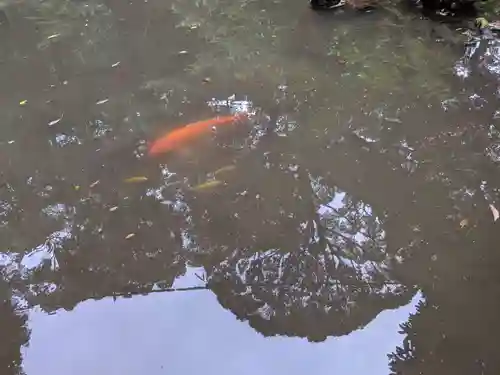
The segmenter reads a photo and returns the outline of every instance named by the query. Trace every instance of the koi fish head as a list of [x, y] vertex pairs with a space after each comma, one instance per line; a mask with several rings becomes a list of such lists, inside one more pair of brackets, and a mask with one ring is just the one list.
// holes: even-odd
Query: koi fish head
[[154, 141], [149, 144], [148, 153], [149, 156], [156, 156], [160, 154], [168, 152], [172, 150], [172, 147], [170, 147], [158, 141]]
[[184, 134], [186, 132], [185, 129], [179, 129], [170, 132], [163, 136], [157, 139], [150, 144], [148, 152], [149, 156], [156, 156], [162, 154], [171, 152], [177, 149], [183, 145], [187, 140]]

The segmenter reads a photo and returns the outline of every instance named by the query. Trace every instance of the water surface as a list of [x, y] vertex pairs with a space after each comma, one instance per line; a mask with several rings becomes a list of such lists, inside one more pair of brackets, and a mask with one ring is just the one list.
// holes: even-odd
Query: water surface
[[[304, 1], [151, 1], [143, 2], [46, 0], [1, 3], [0, 96], [0, 255], [2, 336], [0, 364], [9, 374], [124, 373], [130, 374], [205, 371], [209, 373], [260, 372], [376, 374], [498, 374], [496, 339], [499, 291], [498, 264], [499, 148], [495, 54], [488, 54], [487, 66], [477, 59], [463, 59], [466, 21], [446, 24], [423, 18], [417, 10], [386, 2], [375, 12], [364, 14], [347, 9], [331, 13], [313, 13]], [[250, 113], [246, 120], [218, 129], [175, 152], [153, 158], [146, 153], [148, 143], [176, 126], [244, 109]], [[194, 188], [216, 177], [222, 183], [208, 188]], [[140, 176], [144, 181], [132, 183], [126, 179]]]

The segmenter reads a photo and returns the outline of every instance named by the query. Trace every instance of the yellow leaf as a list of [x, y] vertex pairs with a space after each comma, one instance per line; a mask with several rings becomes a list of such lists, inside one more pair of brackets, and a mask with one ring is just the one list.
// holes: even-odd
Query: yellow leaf
[[27, 100], [23, 100], [19, 102], [19, 105], [23, 106], [27, 104]]
[[477, 17], [475, 21], [476, 27], [480, 28], [484, 28], [488, 27], [489, 23], [485, 18], [481, 17], [478, 18]]

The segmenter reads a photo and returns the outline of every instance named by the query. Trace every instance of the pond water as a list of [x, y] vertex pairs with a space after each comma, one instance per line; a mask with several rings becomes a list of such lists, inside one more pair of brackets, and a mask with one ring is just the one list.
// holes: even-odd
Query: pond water
[[[500, 367], [496, 343], [500, 305], [499, 241], [500, 149], [496, 44], [479, 42], [471, 58], [464, 58], [467, 29], [463, 20], [445, 24], [424, 18], [419, 11], [398, 2], [383, 2], [375, 12], [361, 13], [347, 7], [334, 12], [313, 12], [305, 1], [218, 0], [168, 1], [7, 0], [0, 3], [0, 254], [0, 364], [3, 374], [84, 374], [249, 373], [438, 374], [498, 374]], [[153, 156], [147, 152], [152, 141], [185, 124], [242, 111], [246, 116], [199, 135], [172, 151]]]

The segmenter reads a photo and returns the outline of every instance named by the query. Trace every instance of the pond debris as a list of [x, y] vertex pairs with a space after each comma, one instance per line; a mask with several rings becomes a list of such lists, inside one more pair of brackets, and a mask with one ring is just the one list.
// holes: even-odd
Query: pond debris
[[441, 104], [442, 109], [446, 112], [447, 111], [458, 108], [459, 104], [460, 104], [457, 98], [450, 98], [442, 101]]
[[254, 107], [252, 102], [247, 99], [246, 97], [242, 100], [235, 100], [237, 95], [233, 94], [226, 99], [219, 99], [213, 98], [207, 102], [207, 105], [215, 111], [217, 112], [229, 110], [231, 113], [238, 114], [246, 114], [247, 116], [251, 116], [255, 115], [256, 111]]
[[55, 125], [61, 121], [63, 117], [63, 116], [62, 114], [60, 118], [59, 116], [59, 118], [49, 122], [48, 125], [49, 127]]
[[393, 123], [402, 124], [402, 121], [398, 118], [385, 117], [383, 118], [386, 122]]
[[54, 34], [53, 34], [47, 37], [48, 40], [50, 40], [58, 37], [59, 36], [61, 35], [58, 33]]
[[211, 83], [212, 81], [213, 80], [209, 77], [206, 77], [201, 80], [205, 83]]
[[109, 211], [112, 212], [116, 211], [119, 207], [118, 206], [114, 206], [110, 208]]
[[489, 23], [486, 19], [482, 17], [479, 17], [475, 19], [475, 23], [476, 27], [480, 28], [480, 29], [488, 27]]
[[182, 50], [178, 52], [179, 55], [183, 55], [188, 54], [188, 51], [186, 50]]
[[111, 65], [112, 68], [118, 67], [119, 66], [121, 62], [119, 61]]
[[477, 17], [479, 18], [476, 18], [474, 23], [477, 28], [481, 30], [485, 29], [489, 29], [492, 31], [500, 31], [500, 21], [493, 21], [489, 22], [486, 18], [482, 17]]
[[27, 104], [28, 101], [27, 100], [23, 100], [19, 102], [19, 105], [23, 106]]
[[109, 100], [109, 98], [105, 98], [107, 99], [100, 100], [96, 102], [96, 105], [99, 105], [107, 103]]
[[459, 222], [461, 223], [459, 224], [462, 229], [468, 226], [469, 223], [467, 218], [465, 218]]
[[500, 215], [499, 211], [497, 209], [493, 204], [489, 204], [489, 207], [492, 213], [494, 222], [495, 222], [499, 219]]
[[[62, 133], [58, 133], [55, 138], [55, 142], [58, 146], [63, 147], [67, 146], [71, 144], [80, 144], [82, 143], [77, 136], [73, 135], [69, 135]], [[50, 139], [48, 144], [53, 145], [52, 139], [51, 141]]]
[[126, 236], [125, 237], [126, 240], [133, 238], [136, 234], [135, 233], [131, 233]]
[[145, 176], [133, 176], [135, 177], [131, 177], [124, 180], [124, 182], [129, 183], [135, 183], [148, 181], [148, 178]]
[[73, 187], [75, 191], [79, 191], [81, 187], [79, 186], [81, 185], [74, 185], [74, 187]]
[[99, 184], [100, 182], [100, 180], [97, 180], [91, 184], [90, 185], [90, 186], [88, 187], [93, 188]]

